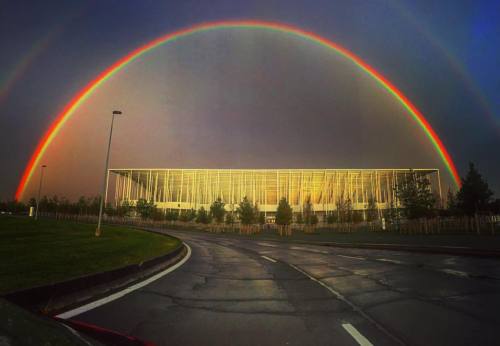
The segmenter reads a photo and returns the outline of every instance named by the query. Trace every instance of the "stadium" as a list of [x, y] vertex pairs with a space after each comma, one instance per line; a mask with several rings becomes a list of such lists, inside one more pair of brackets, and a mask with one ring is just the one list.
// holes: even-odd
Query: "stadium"
[[387, 209], [398, 204], [396, 197], [396, 188], [412, 174], [429, 179], [432, 190], [438, 200], [442, 200], [440, 176], [438, 169], [127, 169], [109, 169], [105, 200], [114, 195], [114, 205], [120, 205], [126, 202], [133, 205], [140, 199], [153, 201], [159, 209], [172, 210], [183, 210], [204, 208], [208, 209], [213, 201], [220, 197], [225, 204], [226, 210], [233, 212], [244, 197], [257, 204], [261, 212], [272, 215], [276, 210], [279, 200], [284, 196], [295, 212], [301, 212], [306, 201], [310, 199], [315, 212], [323, 215], [336, 210], [338, 201], [350, 200], [353, 210], [367, 210], [370, 199], [373, 199], [380, 210]]

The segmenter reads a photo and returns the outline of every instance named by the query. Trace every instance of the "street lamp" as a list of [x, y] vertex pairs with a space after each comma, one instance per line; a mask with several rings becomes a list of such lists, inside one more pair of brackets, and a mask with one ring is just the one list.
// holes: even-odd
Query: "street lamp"
[[38, 219], [39, 203], [40, 201], [42, 185], [44, 170], [47, 166], [46, 165], [42, 165], [41, 167], [41, 171], [39, 184], [38, 195], [36, 202], [35, 220], [39, 220]]
[[103, 190], [101, 195], [98, 222], [97, 228], [95, 234], [96, 237], [99, 237], [101, 234], [101, 225], [103, 212], [104, 202], [104, 197], [106, 193], [107, 189], [108, 174], [108, 170], [110, 151], [112, 137], [114, 120], [115, 115], [122, 115], [122, 111], [114, 110], [112, 113], [112, 118], [109, 137], [105, 167], [103, 187]]

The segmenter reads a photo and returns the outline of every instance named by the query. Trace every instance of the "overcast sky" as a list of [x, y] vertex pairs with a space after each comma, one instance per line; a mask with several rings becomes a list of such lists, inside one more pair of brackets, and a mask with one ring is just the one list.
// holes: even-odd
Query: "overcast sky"
[[[73, 197], [98, 193], [111, 110], [118, 108], [124, 112], [123, 118], [117, 119], [111, 167], [289, 168], [335, 168], [436, 167], [441, 169], [443, 178], [449, 182], [445, 168], [435, 151], [411, 117], [387, 92], [345, 59], [325, 48], [285, 34], [235, 29], [197, 34], [159, 48], [131, 64], [103, 86], [78, 109], [49, 148], [42, 161], [48, 165], [45, 193]], [[84, 85], [113, 62], [137, 47], [163, 34], [202, 22], [236, 19], [255, 19], [287, 23], [319, 34], [350, 49], [398, 86], [422, 112], [444, 142], [463, 176], [469, 160], [475, 162], [498, 194], [500, 190], [500, 111], [498, 59], [500, 51], [500, 6], [498, 1], [231, 1], [97, 1], [3, 2], [0, 14], [0, 166], [2, 170], [0, 198], [11, 198], [24, 167], [37, 142], [60, 110]], [[26, 198], [33, 194], [35, 186], [30, 184]]]

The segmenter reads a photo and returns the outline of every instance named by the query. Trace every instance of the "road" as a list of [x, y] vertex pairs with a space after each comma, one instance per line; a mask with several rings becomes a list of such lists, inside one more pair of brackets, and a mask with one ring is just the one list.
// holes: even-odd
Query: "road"
[[168, 231], [183, 240], [192, 248], [191, 258], [180, 268], [152, 283], [119, 299], [77, 316], [73, 318], [153, 341], [160, 345], [440, 345], [498, 345], [500, 341], [500, 260], [391, 251], [336, 248], [222, 237], [212, 234]]

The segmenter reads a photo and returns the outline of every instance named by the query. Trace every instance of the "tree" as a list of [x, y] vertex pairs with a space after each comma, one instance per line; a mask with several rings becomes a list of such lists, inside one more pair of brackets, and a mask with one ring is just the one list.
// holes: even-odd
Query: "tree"
[[413, 219], [432, 216], [434, 212], [434, 208], [436, 201], [436, 199], [431, 189], [431, 185], [429, 179], [423, 175], [418, 175], [412, 171], [397, 188], [397, 197], [401, 201], [403, 208], [402, 213], [409, 219]]
[[96, 197], [91, 197], [89, 198], [87, 203], [88, 205], [88, 209], [89, 213], [93, 215], [97, 215], [99, 213], [100, 205], [100, 201], [101, 197], [99, 196], [94, 196]]
[[117, 215], [122, 217], [127, 216], [129, 216], [132, 209], [132, 207], [129, 201], [127, 200], [126, 200], [121, 203], [122, 204], [117, 206], [116, 213]]
[[203, 206], [201, 206], [197, 213], [196, 220], [197, 223], [208, 224], [211, 222], [209, 215]]
[[313, 232], [314, 232], [314, 226], [318, 223], [318, 219], [316, 215], [314, 214], [313, 207], [310, 196], [308, 196], [305, 202], [303, 210], [304, 220], [305, 225], [304, 232], [308, 233]]
[[36, 207], [36, 199], [33, 197], [29, 199], [27, 206], [30, 207]]
[[333, 213], [328, 213], [326, 217], [326, 221], [328, 224], [332, 224], [337, 221], [337, 218], [335, 214]]
[[227, 225], [233, 225], [235, 221], [234, 219], [233, 212], [232, 214], [231, 212], [226, 214], [225, 223]]
[[167, 210], [165, 214], [165, 220], [170, 221], [176, 221], [179, 217], [179, 213], [176, 211], [171, 210]]
[[10, 200], [12, 201], [0, 202], [0, 211], [4, 212], [8, 212], [14, 214], [23, 213], [27, 211], [27, 205], [26, 205], [22, 202], [20, 202], [16, 200]]
[[88, 212], [88, 206], [87, 199], [83, 196], [81, 196], [78, 200], [76, 204], [78, 209], [78, 213], [81, 215], [89, 213]]
[[337, 220], [340, 222], [352, 222], [352, 214], [353, 210], [352, 205], [350, 198], [344, 199], [343, 197], [338, 199], [336, 203], [337, 211]]
[[376, 200], [373, 195], [368, 198], [367, 215], [367, 221], [373, 221], [378, 219], [378, 209]]
[[310, 219], [310, 224], [313, 226], [317, 225], [319, 221], [319, 219], [317, 215], [315, 214], [313, 214]]
[[494, 193], [489, 188], [488, 183], [476, 169], [473, 163], [469, 163], [469, 170], [465, 178], [462, 178], [462, 185], [457, 194], [457, 206], [460, 211], [468, 215], [473, 215], [479, 212], [488, 210], [490, 200]]
[[281, 227], [280, 234], [281, 233], [283, 233], [281, 231], [284, 230], [286, 234], [289, 234], [289, 228], [293, 218], [293, 211], [285, 197], [282, 197], [279, 202], [278, 207], [278, 209], [276, 209], [276, 224]]
[[302, 213], [299, 213], [296, 215], [295, 222], [300, 225], [304, 223], [303, 217]]
[[451, 189], [448, 189], [447, 196], [447, 210], [449, 215], [455, 215], [459, 213], [457, 202], [456, 193], [455, 195]]
[[222, 202], [221, 198], [217, 198], [217, 200], [213, 202], [211, 206], [210, 207], [210, 214], [214, 219], [217, 224], [220, 224], [224, 222], [224, 217], [226, 212], [225, 208], [225, 204], [226, 203]]
[[245, 225], [250, 225], [254, 223], [255, 221], [254, 208], [246, 196], [245, 196], [241, 202], [240, 203], [237, 209], [237, 213], [242, 224]]
[[179, 221], [188, 222], [193, 221], [196, 217], [196, 211], [193, 209], [189, 209], [191, 210], [185, 210], [181, 211], [179, 218]]
[[151, 218], [154, 214], [156, 210], [156, 206], [152, 200], [150, 201], [145, 200], [147, 199], [139, 199], [136, 204], [136, 209], [137, 211], [143, 219]]
[[39, 206], [39, 213], [42, 212], [48, 212], [49, 200], [47, 196], [45, 195], [40, 199]]
[[306, 225], [310, 225], [312, 224], [313, 208], [310, 196], [308, 196], [305, 202], [303, 209], [303, 214], [304, 222]]

